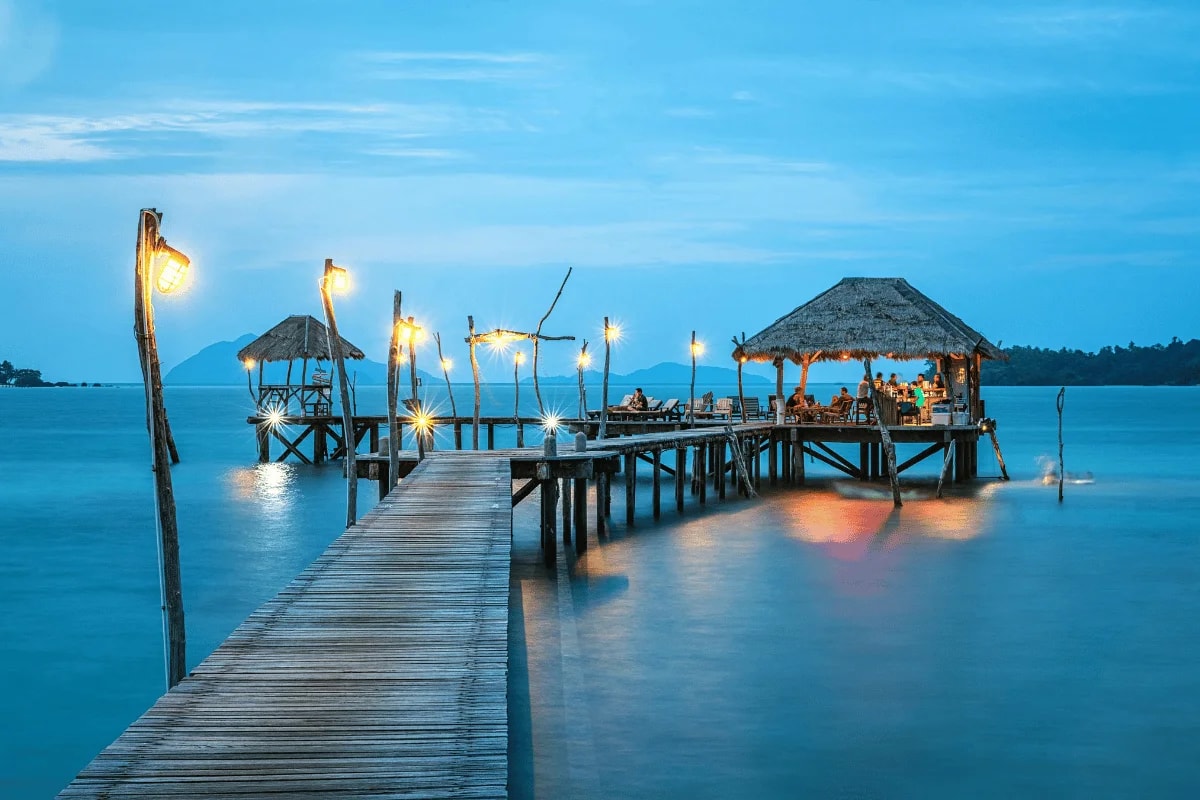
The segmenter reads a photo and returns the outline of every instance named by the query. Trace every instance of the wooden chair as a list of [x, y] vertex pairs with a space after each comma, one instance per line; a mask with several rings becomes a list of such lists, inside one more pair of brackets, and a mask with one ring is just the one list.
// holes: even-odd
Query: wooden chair
[[732, 419], [733, 413], [733, 402], [729, 397], [717, 399], [711, 415], [715, 418]]
[[851, 414], [854, 403], [854, 397], [848, 397], [839, 401], [838, 406], [832, 406], [822, 414], [822, 421], [833, 423], [846, 422], [851, 422]]
[[664, 402], [659, 410], [659, 414], [663, 419], [672, 420], [679, 420], [683, 414], [678, 399], [669, 399]]
[[746, 397], [743, 402], [743, 409], [746, 419], [760, 419], [762, 416], [762, 410], [758, 397]]
[[868, 424], [874, 422], [874, 414], [873, 403], [869, 397], [856, 399], [854, 406], [853, 420], [856, 424], [860, 422]]

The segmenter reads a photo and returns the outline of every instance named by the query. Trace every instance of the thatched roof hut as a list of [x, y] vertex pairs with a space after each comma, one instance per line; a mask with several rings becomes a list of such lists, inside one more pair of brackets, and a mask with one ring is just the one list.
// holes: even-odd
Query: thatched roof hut
[[1006, 359], [1005, 354], [982, 335], [901, 278], [845, 278], [837, 284], [748, 339], [733, 351], [734, 360], [773, 361], [787, 359], [799, 364], [806, 361], [873, 358], [916, 359], [952, 356], [960, 358]]
[[[327, 331], [325, 325], [310, 315], [292, 315], [256, 339], [238, 352], [237, 357], [241, 362], [251, 359], [258, 363], [314, 359], [331, 360]], [[365, 359], [365, 353], [344, 338], [340, 337], [344, 357], [352, 359]]]

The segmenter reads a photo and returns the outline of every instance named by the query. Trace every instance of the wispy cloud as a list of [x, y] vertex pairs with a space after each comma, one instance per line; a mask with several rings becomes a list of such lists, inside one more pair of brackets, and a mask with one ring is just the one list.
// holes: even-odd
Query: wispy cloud
[[1000, 16], [997, 21], [1003, 26], [1024, 36], [1032, 36], [1060, 41], [1065, 40], [1086, 40], [1119, 38], [1136, 31], [1146, 24], [1163, 21], [1171, 16], [1166, 10], [1118, 6], [1102, 7], [1071, 7], [1045, 8]]
[[509, 82], [533, 78], [540, 74], [549, 60], [542, 54], [526, 52], [416, 51], [374, 51], [360, 54], [359, 59], [368, 66], [366, 77], [384, 80], [490, 82]]
[[[146, 143], [148, 138], [167, 136], [175, 140], [185, 136], [230, 139], [271, 138], [281, 134], [312, 133], [367, 136], [375, 139], [375, 149], [392, 149], [383, 143], [407, 139], [476, 132], [508, 131], [516, 127], [503, 112], [446, 105], [229, 101], [205, 101], [168, 104], [160, 112], [62, 115], [32, 114], [0, 115], [0, 162], [96, 161], [163, 154], [160, 142]], [[447, 158], [452, 151], [432, 147], [406, 150], [409, 157]]]

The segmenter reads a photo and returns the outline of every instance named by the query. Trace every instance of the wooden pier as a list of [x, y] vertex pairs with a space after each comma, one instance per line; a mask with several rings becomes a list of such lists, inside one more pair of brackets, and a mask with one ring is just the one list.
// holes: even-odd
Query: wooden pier
[[511, 520], [509, 465], [502, 459], [447, 455], [426, 461], [384, 501], [347, 532], [275, 598], [253, 613], [225, 642], [89, 764], [59, 796], [63, 798], [267, 797], [506, 797], [507, 776], [507, 645]]

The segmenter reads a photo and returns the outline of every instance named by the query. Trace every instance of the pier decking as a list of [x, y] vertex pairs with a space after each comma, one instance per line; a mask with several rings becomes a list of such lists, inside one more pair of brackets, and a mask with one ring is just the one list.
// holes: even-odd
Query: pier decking
[[509, 462], [502, 458], [444, 454], [416, 467], [417, 480], [404, 482], [273, 599], [256, 611], [183, 682], [163, 697], [100, 755], [59, 795], [63, 798], [244, 797], [505, 797], [507, 777], [507, 644], [511, 522]]

